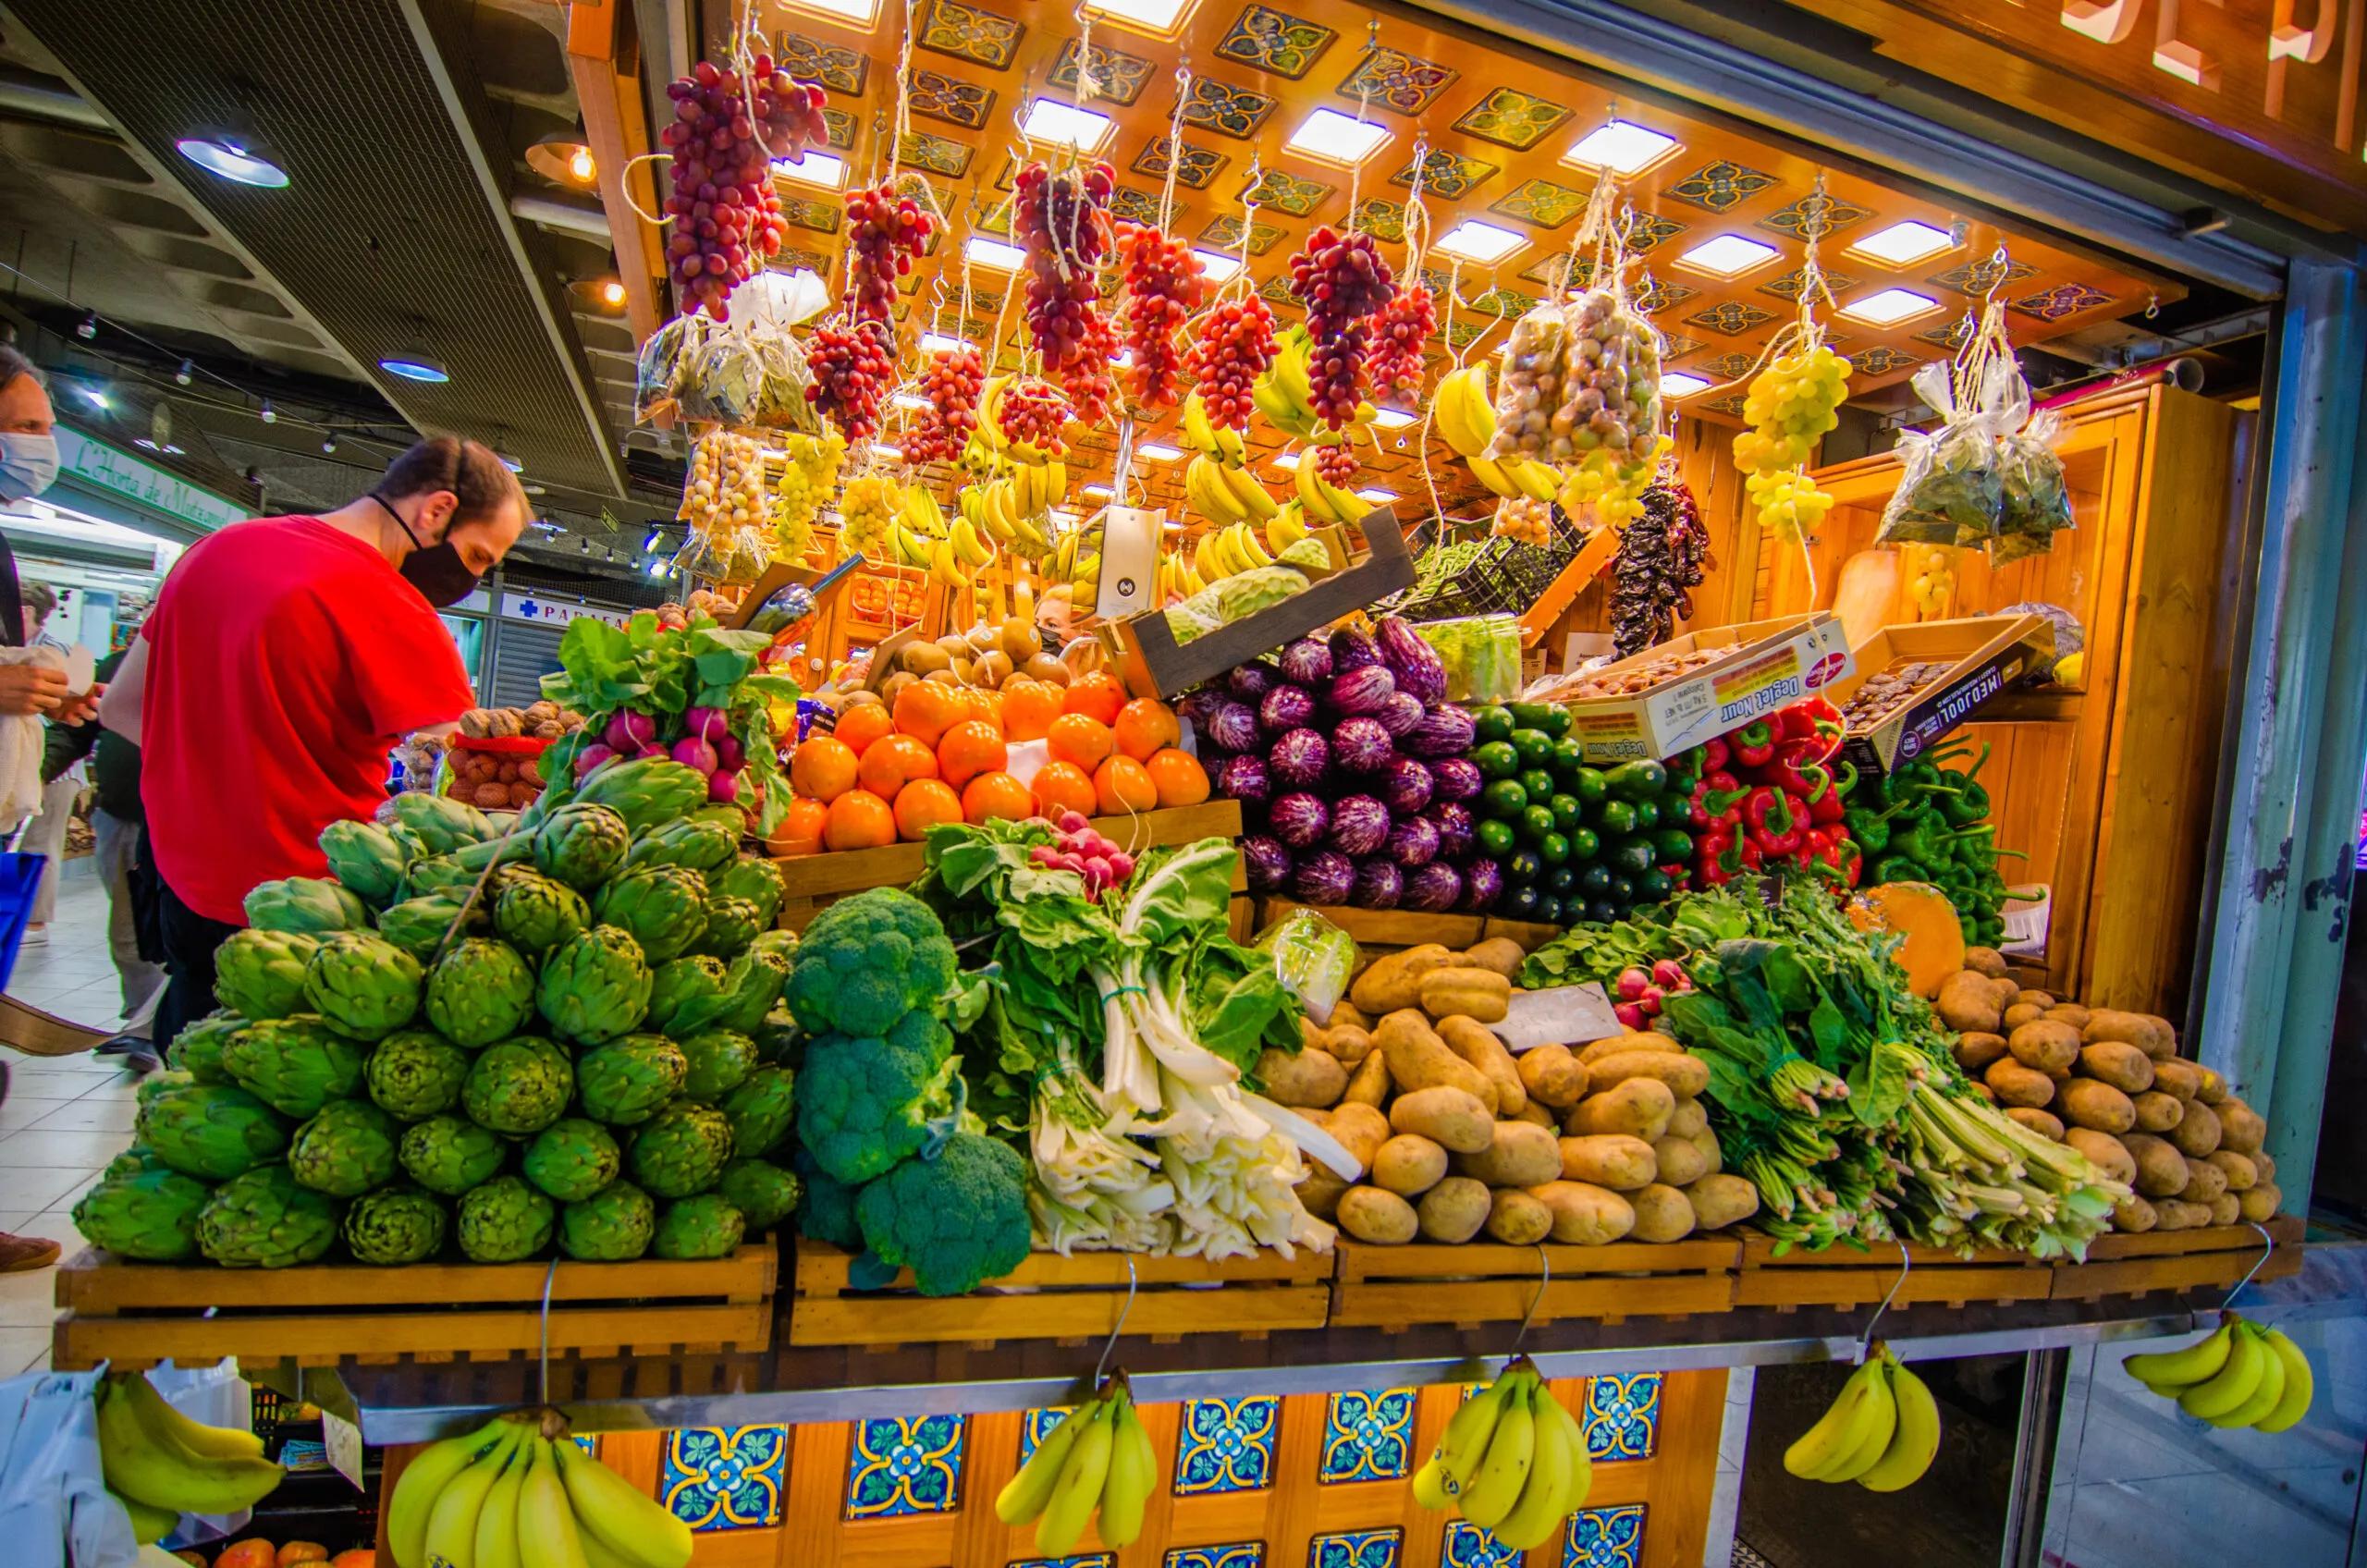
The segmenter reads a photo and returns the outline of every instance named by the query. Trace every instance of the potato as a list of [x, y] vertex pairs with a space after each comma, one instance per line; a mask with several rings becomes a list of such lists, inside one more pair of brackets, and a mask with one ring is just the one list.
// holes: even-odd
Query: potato
[[2133, 1096], [2137, 1129], [2143, 1132], [2160, 1133], [2176, 1127], [2184, 1116], [2185, 1101], [2157, 1089], [2149, 1089]]
[[1660, 1167], [1654, 1144], [1625, 1134], [1611, 1133], [1563, 1138], [1558, 1145], [1560, 1176], [1620, 1191], [1637, 1189], [1660, 1179]]
[[1964, 962], [1966, 969], [1986, 977], [2000, 979], [2006, 978], [2007, 967], [2004, 955], [1995, 949], [1979, 946], [1966, 948]]
[[1674, 1109], [1676, 1096], [1666, 1084], [1653, 1078], [1633, 1078], [1607, 1091], [1594, 1092], [1572, 1109], [1564, 1120], [1564, 1130], [1573, 1135], [1624, 1133], [1649, 1143], [1665, 1134]]
[[1959, 1066], [1969, 1074], [1981, 1074], [1993, 1063], [2007, 1055], [2007, 1043], [2005, 1036], [1993, 1032], [1970, 1032], [1958, 1035], [1953, 1047], [1953, 1054]]
[[1458, 1173], [1473, 1177], [1490, 1186], [1530, 1187], [1564, 1175], [1560, 1141], [1553, 1131], [1519, 1121], [1499, 1121], [1494, 1126], [1490, 1148], [1478, 1153], [1458, 1155], [1453, 1163]]
[[2050, 993], [2033, 988], [2018, 988], [2015, 999], [2016, 1005], [2032, 1005], [2044, 1009], [2058, 1005], [2059, 999]]
[[2030, 1021], [2013, 1029], [2008, 1035], [2008, 1051], [2022, 1066], [2057, 1077], [2067, 1072], [2079, 1057], [2080, 1040], [2078, 1031], [2042, 1018]]
[[1501, 974], [1476, 966], [1450, 964], [1425, 971], [1416, 983], [1419, 1004], [1434, 1020], [1460, 1014], [1483, 1023], [1500, 1021], [1506, 1015], [1510, 994], [1510, 982]]
[[1559, 1117], [1554, 1109], [1534, 1100], [1529, 1100], [1513, 1119], [1555, 1132], [1559, 1131]]
[[2198, 1067], [2201, 1082], [2195, 1097], [2204, 1104], [2215, 1107], [2229, 1098], [2231, 1093], [2222, 1076], [2214, 1069]]
[[1454, 1087], [1477, 1098], [1490, 1116], [1496, 1109], [1496, 1087], [1491, 1079], [1460, 1057], [1436, 1035], [1419, 1011], [1410, 1008], [1393, 1011], [1382, 1019], [1374, 1035], [1376, 1046], [1388, 1062], [1391, 1079], [1400, 1091], [1418, 1091], [1437, 1086]]
[[1658, 1180], [1673, 1186], [1686, 1186], [1710, 1173], [1710, 1159], [1690, 1138], [1678, 1136], [1673, 1133], [1650, 1145], [1655, 1158]]
[[1376, 1048], [1367, 1053], [1355, 1070], [1343, 1096], [1343, 1101], [1362, 1104], [1378, 1109], [1385, 1101], [1392, 1086], [1386, 1057]]
[[1679, 1052], [1683, 1047], [1670, 1035], [1647, 1031], [1631, 1032], [1589, 1042], [1577, 1050], [1577, 1060], [1589, 1068], [1602, 1057], [1632, 1050]]
[[1591, 1084], [1590, 1070], [1579, 1061], [1566, 1045], [1549, 1044], [1531, 1048], [1515, 1058], [1515, 1066], [1527, 1099], [1560, 1109], [1572, 1106], [1584, 1096]]
[[2137, 1047], [2121, 1042], [2099, 1041], [2079, 1047], [2079, 1061], [2086, 1076], [2105, 1083], [2131, 1096], [2151, 1090], [2154, 1076], [2153, 1061]]
[[2028, 1107], [2011, 1107], [2004, 1112], [2009, 1119], [2052, 1141], [2061, 1143], [2066, 1141], [2066, 1130], [2063, 1122], [2047, 1110]]
[[1374, 1047], [1369, 1032], [1359, 1026], [1345, 1024], [1318, 1025], [1310, 1020], [1301, 1019], [1302, 1047], [1322, 1050], [1350, 1068], [1361, 1062]]
[[2090, 1016], [2090, 1010], [2077, 1004], [2059, 1003], [2046, 1011], [2045, 1017], [2047, 1021], [2061, 1023], [2076, 1030], [2083, 1027]]
[[1629, 1236], [1638, 1242], [1661, 1243], [1674, 1243], [1691, 1233], [1697, 1223], [1694, 1208], [1684, 1192], [1673, 1185], [1656, 1182], [1626, 1196], [1635, 1215]]
[[2044, 1021], [2045, 1010], [2033, 1004], [2013, 1004], [2002, 1011], [2000, 1028], [2009, 1034], [2024, 1023]]
[[1348, 1070], [1339, 1060], [1322, 1049], [1304, 1049], [1293, 1055], [1270, 1049], [1262, 1053], [1257, 1071], [1267, 1096], [1282, 1106], [1300, 1108], [1328, 1108], [1339, 1102], [1348, 1084]]
[[2227, 1148], [2224, 1146], [2205, 1158], [2207, 1162], [2220, 1170], [2226, 1179], [2226, 1190], [2239, 1194], [2256, 1185], [2261, 1179], [2258, 1167], [2250, 1156]]
[[1714, 1231], [1754, 1216], [1760, 1207], [1757, 1186], [1743, 1177], [1712, 1173], [1683, 1189], [1695, 1215], [1697, 1230]]
[[1546, 1206], [1552, 1217], [1551, 1235], [1555, 1242], [1587, 1245], [1607, 1244], [1623, 1239], [1635, 1228], [1636, 1209], [1620, 1194], [1588, 1183], [1565, 1180], [1551, 1182], [1527, 1189], [1531, 1195]]
[[1714, 1175], [1721, 1171], [1723, 1165], [1722, 1151], [1714, 1132], [1705, 1127], [1703, 1131], [1686, 1139], [1706, 1160], [1706, 1174]]
[[2267, 1128], [2264, 1119], [2239, 1098], [2229, 1096], [2215, 1107], [2210, 1108], [2219, 1120], [2222, 1133], [2220, 1145], [2239, 1154], [2256, 1154], [2264, 1143]]
[[1699, 1099], [1691, 1096], [1679, 1096], [1665, 1135], [1688, 1139], [1709, 1127], [1706, 1109]]
[[[1494, 1109], [1499, 1117], [1516, 1115], [1527, 1103], [1527, 1089], [1513, 1058], [1491, 1030], [1469, 1016], [1456, 1015], [1439, 1019], [1434, 1031], [1450, 1048], [1480, 1072], [1494, 1084], [1497, 1097]], [[1442, 970], [1434, 974], [1453, 973]]]
[[2257, 1170], [2259, 1180], [2264, 1182], [2275, 1180], [2276, 1170], [2275, 1158], [2263, 1149], [2249, 1156]]
[[2135, 1185], [2140, 1194], [2150, 1198], [2170, 1199], [2186, 1185], [2186, 1158], [2176, 1147], [2160, 1137], [2133, 1133], [2123, 1135], [2120, 1140], [2137, 1164]]
[[1448, 1167], [1447, 1150], [1431, 1139], [1414, 1133], [1400, 1133], [1388, 1139], [1376, 1153], [1369, 1170], [1372, 1183], [1402, 1196], [1412, 1197], [1429, 1190], [1445, 1176]]
[[1552, 1230], [1553, 1213], [1542, 1201], [1522, 1189], [1503, 1188], [1491, 1191], [1490, 1210], [1484, 1227], [1490, 1238], [1500, 1243], [1515, 1245], [1529, 1245], [1544, 1241]]
[[1466, 1176], [1447, 1176], [1423, 1195], [1416, 1207], [1420, 1234], [1429, 1241], [1453, 1243], [1466, 1243], [1477, 1235], [1490, 1215], [1490, 1195], [1487, 1184]]
[[1343, 1000], [1336, 1003], [1325, 1022], [1325, 1027], [1334, 1029], [1350, 1027], [1369, 1032], [1372, 1026], [1372, 1020], [1350, 1002]]
[[1598, 1093], [1635, 1078], [1655, 1079], [1666, 1084], [1675, 1096], [1696, 1096], [1707, 1090], [1710, 1068], [1704, 1060], [1684, 1052], [1637, 1051], [1608, 1054], [1589, 1063], [1591, 1090]]
[[2228, 1192], [2226, 1173], [2207, 1160], [2189, 1158], [2188, 1163], [2188, 1182], [2176, 1196], [2186, 1201], [2209, 1204]]
[[2043, 1072], [2032, 1070], [2007, 1057], [1993, 1062], [1984, 1073], [1983, 1081], [2002, 1105], [2043, 1108], [2054, 1099], [2056, 1088], [2054, 1080]]
[[1389, 1109], [1390, 1124], [1396, 1132], [1418, 1133], [1456, 1153], [1477, 1153], [1490, 1146], [1494, 1121], [1477, 1096], [1449, 1085], [1438, 1085], [1400, 1095]]
[[1467, 966], [1484, 969], [1502, 975], [1509, 982], [1515, 980], [1527, 955], [1518, 942], [1507, 937], [1492, 937], [1478, 943], [1461, 955], [1463, 963]]
[[2125, 1184], [2133, 1184], [2137, 1175], [2137, 1163], [2128, 1147], [2115, 1135], [2086, 1127], [2073, 1127], [2067, 1130], [2063, 1141], [2109, 1177]]
[[1352, 1185], [1326, 1168], [1309, 1161], [1309, 1173], [1297, 1183], [1294, 1189], [1303, 1207], [1311, 1214], [1321, 1219], [1335, 1221], [1340, 1203]]
[[1369, 1172], [1380, 1148], [1392, 1134], [1388, 1120], [1376, 1107], [1352, 1101], [1335, 1108], [1320, 1123], [1357, 1161], [1361, 1171]]
[[2197, 1098], [2202, 1084], [2202, 1071], [2195, 1063], [2180, 1059], [2169, 1058], [2154, 1060], [2154, 1087], [2156, 1091], [2168, 1093], [2182, 1101]]
[[2194, 1205], [2170, 1196], [2154, 1200], [2154, 1207], [2159, 1218], [2157, 1229], [2164, 1231], [2181, 1231], [2203, 1228], [2211, 1223], [2213, 1211], [2209, 1207]]
[[2113, 1229], [2127, 1233], [2141, 1233], [2153, 1230], [2158, 1223], [2159, 1216], [2153, 1205], [2144, 1197], [2133, 1194], [2116, 1203], [2112, 1217]]
[[1356, 1240], [1378, 1244], [1400, 1244], [1413, 1241], [1418, 1231], [1418, 1219], [1413, 1207], [1398, 1194], [1376, 1187], [1361, 1186], [1351, 1188], [1340, 1201], [1336, 1219], [1341, 1230]]
[[2148, 1015], [2106, 1009], [2092, 1010], [2081, 1032], [2088, 1043], [2118, 1042], [2136, 1047], [2152, 1059], [2175, 1054], [2175, 1036], [2165, 1022]]
[[1948, 977], [1942, 985], [1935, 1002], [1936, 1011], [1947, 1026], [1960, 1033], [1981, 1033], [1997, 1031], [2001, 1016], [1989, 978], [1969, 969]]
[[2240, 1195], [2230, 1193], [2223, 1193], [2210, 1203], [2211, 1223], [2215, 1226], [2227, 1226], [2236, 1224], [2241, 1219], [2242, 1203]]
[[1357, 1010], [1373, 1018], [1418, 1005], [1418, 984], [1423, 974], [1455, 962], [1455, 955], [1441, 944], [1423, 944], [1379, 958], [1362, 971], [1350, 986], [1349, 999]]
[[2220, 1145], [2224, 1135], [2222, 1123], [2216, 1111], [2209, 1105], [2199, 1100], [2189, 1106], [2178, 1124], [2168, 1133], [2167, 1137], [2179, 1150], [2189, 1157], [2200, 1158], [2214, 1151]]
[[2109, 1084], [2093, 1080], [2072, 1079], [2058, 1085], [2056, 1107], [2066, 1123], [2116, 1134], [2131, 1131], [2135, 1125], [2135, 1109], [2128, 1096]]
[[2276, 1216], [2281, 1206], [2281, 1191], [2273, 1182], [2262, 1181], [2238, 1195], [2240, 1219], [2255, 1223], [2264, 1223]]

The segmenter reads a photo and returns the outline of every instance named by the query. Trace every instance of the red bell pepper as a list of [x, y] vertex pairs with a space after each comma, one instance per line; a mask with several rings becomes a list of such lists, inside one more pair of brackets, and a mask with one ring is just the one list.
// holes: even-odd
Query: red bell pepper
[[1832, 777], [1821, 766], [1814, 740], [1795, 738], [1781, 742], [1762, 775], [1765, 781], [1798, 797], [1810, 807], [1832, 792]]
[[1727, 766], [1732, 753], [1726, 740], [1721, 737], [1709, 740], [1699, 749], [1701, 753], [1701, 772], [1705, 775], [1722, 771]]
[[1778, 788], [1760, 786], [1753, 789], [1743, 802], [1743, 819], [1748, 830], [1748, 839], [1764, 855], [1779, 857], [1791, 853], [1800, 846], [1800, 814], [1796, 799]]
[[1804, 727], [1799, 732], [1802, 738], [1812, 738], [1820, 743], [1819, 762], [1826, 761], [1839, 749], [1846, 732], [1846, 722], [1839, 711], [1824, 697], [1819, 695], [1807, 698], [1788, 711], [1797, 716], [1795, 722]]
[[1857, 769], [1845, 759], [1835, 759], [1829, 769], [1832, 776], [1831, 787], [1821, 797], [1809, 799], [1810, 819], [1820, 825], [1839, 824], [1846, 808], [1846, 797], [1857, 781]]
[[1733, 732], [1729, 741], [1734, 762], [1746, 768], [1757, 768], [1765, 765], [1773, 755], [1780, 738], [1772, 720], [1763, 719], [1754, 721]]

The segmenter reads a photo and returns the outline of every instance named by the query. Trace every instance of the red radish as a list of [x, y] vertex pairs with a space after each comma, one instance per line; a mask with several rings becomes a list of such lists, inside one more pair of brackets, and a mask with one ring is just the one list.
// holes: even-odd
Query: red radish
[[1035, 847], [1031, 852], [1031, 859], [1036, 865], [1056, 869], [1060, 852], [1049, 845], [1039, 845]]
[[1129, 877], [1134, 868], [1134, 858], [1123, 851], [1112, 849], [1105, 857], [1114, 881], [1122, 881]]
[[724, 772], [717, 772], [709, 776], [708, 791], [708, 801], [714, 803], [730, 803], [736, 801], [739, 790], [739, 776]]
[[614, 757], [617, 753], [611, 747], [595, 741], [584, 747], [578, 754], [573, 765], [575, 776], [579, 781], [589, 776], [593, 771]]
[[1649, 1026], [1649, 1018], [1637, 1002], [1623, 1001], [1614, 1005], [1613, 1014], [1625, 1028], [1637, 1033], [1645, 1032]]
[[1620, 973], [1615, 981], [1616, 995], [1624, 1002], [1634, 1002], [1639, 999], [1651, 983], [1651, 976], [1642, 968], [1630, 966]]
[[619, 711], [610, 717], [603, 738], [613, 752], [637, 755], [643, 748], [656, 741], [656, 728], [655, 718], [647, 714], [627, 709]]
[[713, 775], [718, 766], [716, 750], [708, 741], [692, 735], [677, 741], [671, 749], [671, 754], [674, 761], [692, 767], [705, 775]]
[[736, 737], [725, 733], [712, 739], [720, 769], [729, 773], [738, 773], [745, 765], [745, 753], [742, 744]]
[[1647, 1012], [1653, 1015], [1659, 1015], [1667, 994], [1662, 986], [1655, 985], [1648, 986], [1637, 1000]]
[[722, 709], [709, 706], [690, 707], [684, 714], [685, 733], [714, 742], [728, 732], [726, 715]]
[[1682, 989], [1687, 985], [1687, 977], [1682, 964], [1674, 959], [1662, 959], [1652, 966], [1651, 977], [1658, 985], [1668, 990]]
[[1089, 820], [1082, 814], [1072, 809], [1063, 812], [1055, 825], [1064, 834], [1074, 834], [1089, 829]]

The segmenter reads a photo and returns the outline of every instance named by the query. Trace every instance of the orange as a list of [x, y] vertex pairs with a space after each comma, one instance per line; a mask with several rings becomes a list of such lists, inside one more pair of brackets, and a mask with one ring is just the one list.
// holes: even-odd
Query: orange
[[821, 850], [824, 827], [828, 817], [828, 807], [821, 801], [806, 798], [792, 798], [768, 846], [776, 855], [790, 856], [814, 854]]
[[991, 724], [973, 719], [950, 728], [938, 744], [937, 754], [940, 775], [946, 783], [958, 790], [980, 774], [1003, 769], [1008, 760], [1007, 750], [1001, 735]]
[[1033, 788], [1041, 814], [1053, 818], [1071, 809], [1091, 816], [1098, 808], [1098, 793], [1092, 778], [1085, 769], [1064, 760], [1048, 763], [1034, 778]]
[[921, 680], [908, 685], [897, 695], [893, 706], [894, 728], [900, 733], [910, 736], [933, 748], [947, 729], [972, 717], [963, 690], [943, 682]]
[[1171, 745], [1153, 753], [1145, 765], [1161, 807], [1189, 806], [1207, 801], [1211, 791], [1208, 777], [1196, 757]]
[[964, 818], [976, 826], [993, 820], [1021, 821], [1036, 815], [1036, 798], [1029, 789], [1010, 773], [999, 770], [982, 773], [972, 779], [963, 792], [962, 802]]
[[896, 820], [887, 802], [868, 790], [857, 789], [847, 791], [830, 802], [821, 839], [828, 850], [838, 851], [878, 847], [896, 841]]
[[813, 736], [796, 748], [791, 766], [791, 785], [796, 794], [828, 803], [855, 785], [858, 772], [858, 755], [848, 743], [830, 736]]
[[867, 749], [858, 763], [858, 778], [863, 788], [887, 801], [892, 801], [904, 785], [915, 779], [936, 778], [940, 769], [930, 747], [911, 735], [898, 734], [882, 738]]
[[1070, 714], [1085, 714], [1106, 725], [1113, 723], [1126, 702], [1124, 688], [1115, 677], [1105, 671], [1097, 671], [1079, 677], [1067, 687], [1063, 694], [1063, 712]]
[[1062, 691], [1040, 680], [1022, 678], [1008, 683], [1000, 692], [1005, 737], [1015, 742], [1043, 739], [1053, 722], [1062, 712]]
[[1180, 727], [1173, 712], [1157, 699], [1137, 699], [1123, 705], [1112, 725], [1119, 753], [1141, 763], [1161, 749], [1175, 746], [1180, 739]]
[[1105, 723], [1084, 714], [1067, 713], [1052, 722], [1047, 736], [1048, 752], [1052, 760], [1071, 763], [1089, 774], [1110, 756], [1114, 742], [1112, 733]]
[[898, 793], [893, 805], [893, 815], [900, 839], [914, 841], [922, 839], [929, 827], [943, 823], [963, 821], [963, 802], [951, 787], [938, 779], [915, 779]]
[[963, 696], [971, 720], [993, 723], [997, 721], [997, 705], [994, 692], [983, 688], [962, 688]]
[[858, 756], [875, 741], [893, 731], [893, 720], [885, 704], [867, 704], [849, 708], [838, 719], [833, 732], [836, 738], [852, 750]]
[[1094, 778], [1100, 814], [1107, 815], [1124, 815], [1149, 811], [1159, 805], [1158, 793], [1151, 776], [1144, 765], [1129, 757], [1114, 756], [1103, 764]]

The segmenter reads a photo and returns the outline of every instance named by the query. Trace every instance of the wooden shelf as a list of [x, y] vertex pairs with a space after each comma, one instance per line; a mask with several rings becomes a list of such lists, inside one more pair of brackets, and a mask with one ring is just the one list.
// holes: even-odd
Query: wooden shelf
[[1985, 724], [2006, 723], [2076, 723], [2081, 716], [2086, 693], [2079, 690], [2050, 688], [2005, 692], [1983, 705], [1972, 722]]

